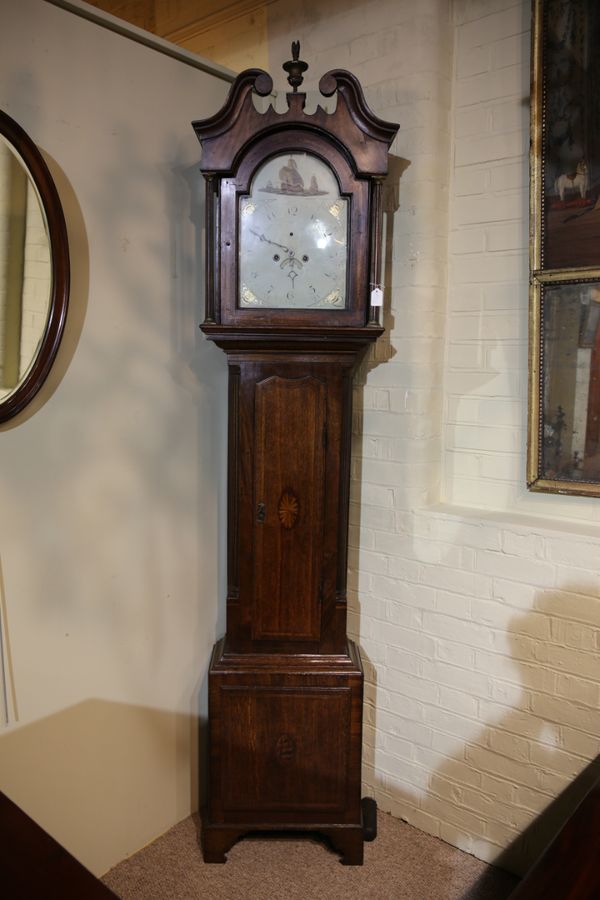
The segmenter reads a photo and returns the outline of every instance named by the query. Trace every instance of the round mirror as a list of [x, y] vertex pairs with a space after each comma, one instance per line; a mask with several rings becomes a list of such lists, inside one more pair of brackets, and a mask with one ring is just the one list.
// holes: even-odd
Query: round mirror
[[5, 113], [0, 110], [0, 423], [24, 409], [38, 391], [48, 374], [57, 351], [63, 331], [68, 303], [69, 273], [68, 244], [64, 217], [56, 188], [39, 150], [19, 125]]

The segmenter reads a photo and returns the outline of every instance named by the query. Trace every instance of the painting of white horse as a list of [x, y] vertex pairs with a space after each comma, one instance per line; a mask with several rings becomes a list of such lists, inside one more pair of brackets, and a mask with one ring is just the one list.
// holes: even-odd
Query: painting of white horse
[[555, 181], [555, 190], [559, 195], [561, 201], [564, 201], [566, 191], [578, 191], [582, 199], [586, 198], [589, 185], [589, 176], [587, 163], [584, 159], [578, 162], [575, 172], [570, 174], [563, 174], [557, 177]]

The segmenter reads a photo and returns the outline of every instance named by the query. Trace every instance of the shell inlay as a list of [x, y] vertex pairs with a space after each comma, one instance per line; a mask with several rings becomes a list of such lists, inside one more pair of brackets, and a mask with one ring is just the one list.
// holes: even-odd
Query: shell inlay
[[281, 524], [284, 528], [289, 529], [293, 528], [297, 521], [299, 515], [300, 507], [298, 499], [291, 490], [287, 489], [281, 496], [278, 507], [278, 513]]
[[296, 751], [296, 743], [294, 739], [291, 735], [284, 733], [278, 738], [275, 749], [278, 759], [282, 762], [289, 762], [294, 758]]

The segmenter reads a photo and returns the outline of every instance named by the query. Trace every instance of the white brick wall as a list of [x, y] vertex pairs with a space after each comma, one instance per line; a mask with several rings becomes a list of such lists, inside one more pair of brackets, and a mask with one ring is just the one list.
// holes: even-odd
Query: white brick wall
[[[360, 595], [360, 617], [352, 616], [366, 654], [371, 663], [365, 777], [384, 808], [491, 861], [597, 753], [600, 733], [600, 601], [589, 583], [598, 577], [593, 568], [581, 569], [582, 553], [590, 567], [600, 555], [600, 538], [592, 537], [571, 542], [573, 555], [567, 566], [568, 544], [546, 523], [519, 524], [467, 511], [414, 512], [407, 523], [410, 541], [398, 536], [409, 574], [400, 581], [366, 576]], [[410, 568], [416, 558], [438, 559]]]
[[270, 70], [277, 72], [292, 39], [299, 38], [314, 81], [327, 69], [345, 65], [357, 74], [376, 114], [402, 123], [391, 164], [400, 203], [386, 229], [391, 238], [386, 267], [386, 334], [359, 373], [356, 402], [350, 542], [350, 630], [360, 641], [366, 669], [364, 784], [384, 809], [487, 860], [493, 860], [598, 753], [600, 741], [600, 502], [591, 499], [529, 494], [525, 488], [527, 354], [527, 167], [529, 80], [529, 2], [513, 0], [443, 0], [318, 3], [314, 0], [292, 5], [280, 0], [269, 7]]
[[454, 5], [455, 29], [453, 170], [450, 203], [449, 265], [444, 413], [444, 469], [442, 498], [449, 503], [526, 513], [596, 523], [600, 522], [600, 504], [586, 499], [532, 494], [525, 488], [527, 372], [528, 210], [529, 44], [530, 4], [525, 0], [456, 0]]
[[[444, 496], [448, 502], [496, 508], [530, 504], [524, 486], [526, 434], [527, 336], [527, 247], [528, 233], [527, 164], [529, 107], [529, 3], [502, 0], [474, 3], [458, 0], [455, 4], [455, 59], [453, 180], [450, 207], [449, 277], [445, 399]], [[494, 399], [494, 412], [505, 409], [501, 419], [491, 418], [488, 401]]]

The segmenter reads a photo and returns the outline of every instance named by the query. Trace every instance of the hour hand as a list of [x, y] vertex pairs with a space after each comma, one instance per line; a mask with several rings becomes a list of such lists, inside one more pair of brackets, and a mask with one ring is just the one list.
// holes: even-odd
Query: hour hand
[[253, 229], [250, 229], [250, 232], [259, 238], [261, 242], [266, 242], [277, 247], [278, 247], [286, 252], [290, 252], [288, 247], [287, 247], [269, 239], [263, 234], [265, 233], [260, 233]]

